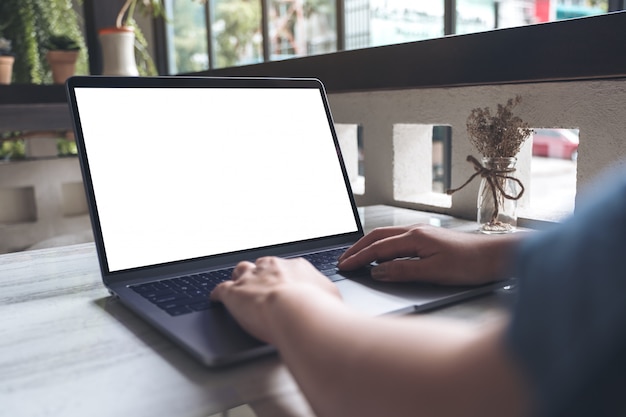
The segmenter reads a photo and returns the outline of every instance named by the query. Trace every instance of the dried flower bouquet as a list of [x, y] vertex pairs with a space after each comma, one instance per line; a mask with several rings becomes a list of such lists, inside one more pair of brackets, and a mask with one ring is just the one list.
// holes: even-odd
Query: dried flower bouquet
[[481, 231], [488, 233], [502, 233], [512, 231], [516, 223], [515, 208], [515, 203], [524, 194], [524, 187], [520, 180], [512, 176], [514, 170], [515, 158], [527, 138], [532, 134], [533, 130], [520, 117], [513, 115], [513, 108], [521, 102], [521, 96], [517, 95], [514, 99], [509, 99], [505, 105], [498, 104], [497, 110], [494, 116], [488, 107], [473, 109], [468, 118], [466, 124], [471, 143], [483, 156], [483, 165], [472, 154], [467, 157], [468, 162], [472, 163], [476, 172], [461, 186], [446, 192], [451, 194], [463, 188], [477, 176], [481, 176], [483, 180], [480, 188], [478, 204], [478, 221], [481, 225]]
[[470, 137], [470, 141], [478, 151], [485, 157], [515, 157], [526, 139], [532, 134], [532, 129], [520, 117], [513, 115], [513, 108], [521, 102], [521, 96], [517, 95], [514, 99], [509, 99], [505, 105], [499, 104], [498, 105], [496, 114], [492, 116], [491, 111], [488, 107], [482, 108], [476, 108], [471, 111], [466, 123], [468, 133]]

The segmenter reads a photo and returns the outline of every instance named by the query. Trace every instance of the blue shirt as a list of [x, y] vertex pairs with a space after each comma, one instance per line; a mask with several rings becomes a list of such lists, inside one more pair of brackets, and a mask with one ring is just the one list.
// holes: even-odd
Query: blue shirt
[[626, 172], [613, 170], [599, 181], [585, 200], [591, 203], [577, 209], [576, 215], [548, 231], [532, 237], [521, 247], [516, 266], [516, 275], [519, 281], [517, 300], [507, 338], [507, 342], [533, 385], [537, 408], [535, 415], [543, 417], [575, 417], [626, 416], [626, 291]]

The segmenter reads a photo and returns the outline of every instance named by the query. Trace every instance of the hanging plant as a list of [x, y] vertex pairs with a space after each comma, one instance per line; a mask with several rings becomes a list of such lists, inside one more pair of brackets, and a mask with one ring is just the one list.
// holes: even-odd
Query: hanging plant
[[116, 20], [116, 27], [120, 28], [124, 26], [136, 26], [136, 22], [134, 17], [136, 11], [139, 11], [146, 16], [151, 16], [155, 18], [161, 17], [165, 17], [165, 8], [162, 0], [126, 0], [119, 11]]
[[88, 73], [88, 64], [87, 51], [77, 15], [75, 11], [71, 0], [0, 0], [0, 31], [4, 37], [12, 40], [15, 62], [13, 70], [15, 83], [26, 84], [37, 84], [52, 83], [52, 78], [50, 69], [46, 60], [47, 44], [53, 35], [66, 35], [76, 40], [83, 52], [77, 66], [79, 72]]

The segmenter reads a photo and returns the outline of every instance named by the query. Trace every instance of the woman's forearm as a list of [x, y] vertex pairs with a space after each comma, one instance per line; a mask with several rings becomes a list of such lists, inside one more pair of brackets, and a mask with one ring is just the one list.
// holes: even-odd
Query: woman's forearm
[[502, 324], [480, 329], [457, 322], [444, 321], [427, 316], [411, 316], [404, 318], [370, 318], [349, 310], [339, 301], [330, 297], [314, 299], [290, 291], [276, 297], [273, 304], [273, 334], [277, 335], [274, 343], [318, 416], [337, 416], [426, 415], [431, 416], [508, 415], [516, 415], [508, 412], [521, 409], [522, 396], [521, 384], [501, 342], [503, 328]]

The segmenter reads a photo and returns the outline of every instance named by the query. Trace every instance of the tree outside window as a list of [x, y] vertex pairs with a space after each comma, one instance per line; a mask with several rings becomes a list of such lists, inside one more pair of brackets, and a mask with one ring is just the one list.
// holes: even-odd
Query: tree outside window
[[213, 0], [212, 4], [214, 17], [211, 27], [214, 41], [215, 55], [215, 68], [263, 62], [263, 40], [261, 24], [261, 5], [259, 0]]
[[336, 17], [335, 0], [271, 0], [269, 10], [269, 32], [271, 47], [270, 60], [277, 60], [287, 58], [333, 52], [337, 50]]

